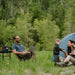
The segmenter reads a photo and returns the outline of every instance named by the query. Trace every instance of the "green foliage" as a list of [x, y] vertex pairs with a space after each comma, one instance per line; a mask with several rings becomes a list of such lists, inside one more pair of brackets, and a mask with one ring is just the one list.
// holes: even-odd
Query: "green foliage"
[[18, 34], [21, 38], [21, 40], [24, 46], [25, 45], [27, 48], [28, 46], [29, 45], [33, 45], [33, 38], [30, 36], [32, 36], [32, 32], [29, 32], [34, 28], [32, 27], [31, 26], [31, 22], [30, 24], [31, 17], [28, 12], [26, 15], [22, 14], [20, 18], [17, 18], [16, 25], [17, 31], [16, 29], [17, 36]]
[[[40, 45], [40, 50], [52, 50], [52, 47], [50, 47], [54, 45], [53, 44], [55, 40], [55, 39], [57, 36], [57, 34], [59, 30], [57, 26], [56, 26], [54, 21], [51, 21], [47, 19], [40, 20], [40, 21], [36, 19], [34, 23], [34, 28], [37, 32], [37, 34], [39, 37], [38, 36], [39, 40], [38, 42], [41, 44], [35, 44], [37, 45], [35, 46]], [[53, 33], [54, 33], [54, 34], [53, 35]], [[36, 40], [37, 40], [37, 39], [36, 38]], [[37, 48], [37, 50], [38, 50], [38, 49]]]
[[9, 20], [8, 18], [7, 25], [9, 25], [15, 26], [16, 21], [15, 17], [11, 17]]
[[3, 19], [4, 19], [5, 13], [4, 15], [4, 10], [2, 6], [0, 6], [0, 20]]
[[57, 4], [54, 5], [53, 8], [49, 9], [49, 11], [52, 15], [53, 16], [53, 20], [57, 21], [56, 22], [57, 27], [58, 26], [60, 30], [59, 34], [59, 38], [62, 38], [63, 34], [62, 34], [64, 29], [63, 25], [65, 16], [65, 7], [64, 9], [65, 5], [61, 6], [63, 5], [57, 3]]
[[75, 9], [74, 3], [75, 1], [68, 1], [70, 2], [69, 7], [66, 11], [66, 14], [64, 24], [64, 29], [65, 29], [63, 33], [63, 35], [65, 35], [75, 32], [75, 24], [74, 26], [75, 22], [75, 17], [74, 10], [75, 12], [74, 7]]
[[0, 20], [0, 46], [5, 45], [12, 46], [10, 45], [14, 42], [11, 41], [13, 36], [16, 35], [15, 31], [15, 27], [7, 26], [6, 27], [6, 22], [5, 24], [4, 20]]
[[33, 24], [35, 20], [36, 19], [41, 20], [43, 18], [43, 14], [42, 10], [38, 7], [40, 6], [34, 6], [32, 10], [32, 18], [31, 23]]

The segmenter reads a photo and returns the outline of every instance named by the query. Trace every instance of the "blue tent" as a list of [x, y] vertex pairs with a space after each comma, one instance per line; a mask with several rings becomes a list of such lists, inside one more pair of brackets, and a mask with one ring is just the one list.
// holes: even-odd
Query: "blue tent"
[[[61, 44], [59, 46], [62, 50], [64, 48], [67, 53], [67, 44], [69, 40], [74, 40], [75, 42], [75, 33], [71, 33], [73, 34], [70, 34], [65, 37], [61, 40]], [[59, 56], [64, 57], [66, 56], [64, 54], [61, 50]], [[54, 60], [54, 56], [52, 56], [52, 62]]]

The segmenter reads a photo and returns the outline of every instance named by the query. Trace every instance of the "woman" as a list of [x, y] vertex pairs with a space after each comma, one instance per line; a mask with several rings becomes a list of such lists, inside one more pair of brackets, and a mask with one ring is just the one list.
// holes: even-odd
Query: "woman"
[[73, 49], [73, 45], [75, 42], [73, 40], [69, 40], [68, 43], [67, 52], [67, 56], [70, 55], [70, 54]]
[[[67, 49], [67, 54], [65, 54], [65, 58], [66, 57], [69, 55], [70, 55], [72, 48], [72, 44], [74, 41], [73, 40], [69, 40], [67, 46], [68, 44]], [[63, 57], [58, 58], [60, 59], [60, 62], [62, 62], [66, 59]]]

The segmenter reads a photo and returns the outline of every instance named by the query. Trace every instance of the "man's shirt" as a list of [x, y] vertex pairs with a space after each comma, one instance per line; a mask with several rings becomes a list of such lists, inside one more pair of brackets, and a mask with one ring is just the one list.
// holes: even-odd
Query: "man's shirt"
[[12, 50], [15, 50], [19, 52], [24, 52], [25, 49], [23, 45], [14, 43], [12, 47]]

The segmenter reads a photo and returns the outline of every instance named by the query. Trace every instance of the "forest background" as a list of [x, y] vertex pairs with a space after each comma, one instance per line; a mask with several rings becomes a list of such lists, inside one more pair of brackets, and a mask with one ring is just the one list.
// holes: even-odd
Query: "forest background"
[[0, 0], [0, 46], [9, 46], [11, 47], [14, 42], [12, 38], [12, 37], [16, 35], [20, 36], [21, 44], [22, 44], [27, 48], [29, 48], [29, 46], [33, 46], [37, 48], [35, 49], [39, 51], [46, 50], [52, 50], [55, 42], [55, 39], [58, 38], [62, 39], [62, 38], [71, 33], [75, 32], [75, 13], [74, 15], [75, 9], [74, 10], [75, 6], [75, 0]]

